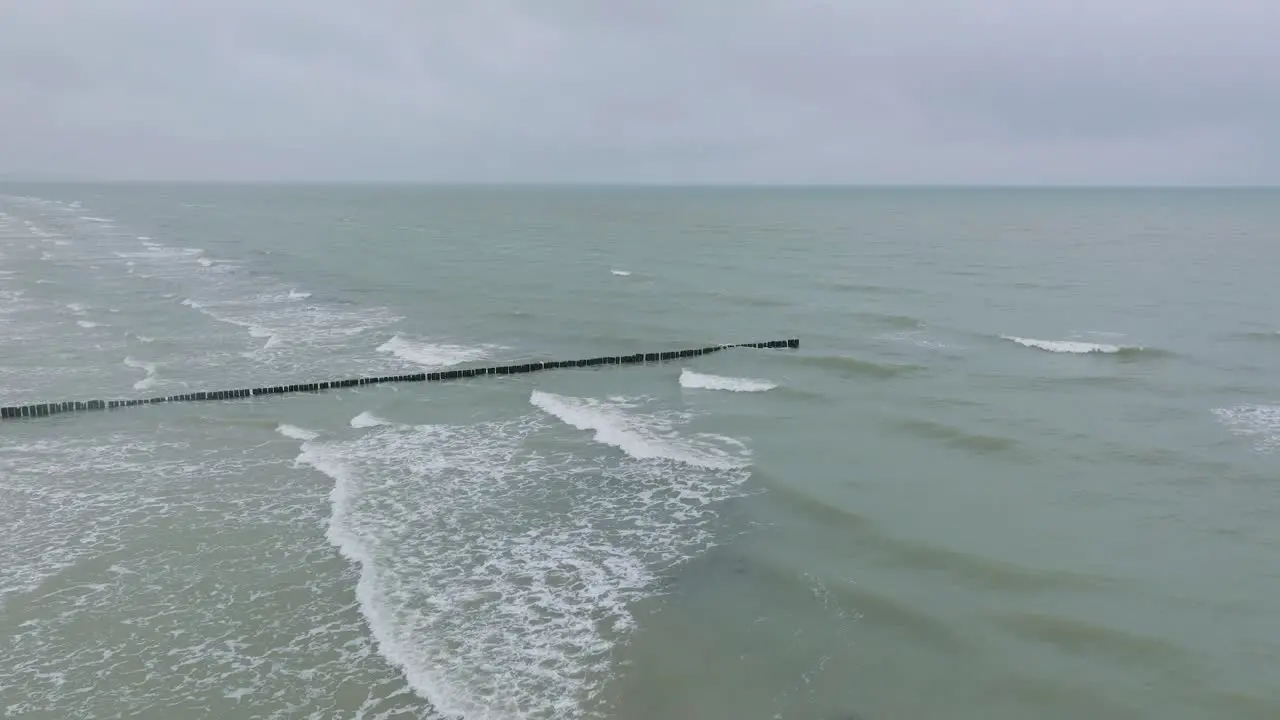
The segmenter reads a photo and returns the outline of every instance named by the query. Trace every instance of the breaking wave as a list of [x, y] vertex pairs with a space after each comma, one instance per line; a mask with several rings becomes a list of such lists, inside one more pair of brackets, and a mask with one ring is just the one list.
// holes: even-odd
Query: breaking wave
[[464, 346], [460, 345], [431, 343], [406, 339], [399, 334], [377, 347], [378, 352], [389, 353], [405, 361], [430, 368], [443, 367], [480, 360], [488, 357], [488, 350], [484, 348]]
[[[379, 425], [346, 442], [305, 442], [295, 463], [316, 469], [333, 480], [327, 538], [359, 571], [355, 597], [381, 655], [402, 672], [410, 687], [446, 716], [471, 718], [586, 717], [613, 672], [613, 650], [635, 626], [630, 607], [659, 591], [660, 574], [714, 545], [715, 503], [736, 495], [748, 473], [737, 468], [707, 469], [663, 460], [689, 457], [689, 449], [672, 436], [653, 443], [661, 452], [639, 452], [649, 460], [604, 455], [544, 454], [532, 449], [531, 436], [560, 428], [536, 414], [509, 421], [457, 426]], [[616, 406], [535, 392], [536, 402], [588, 426], [616, 426], [628, 447], [648, 424]]]
[[[745, 467], [747, 459], [740, 454], [742, 449], [738, 443], [716, 436], [702, 436], [703, 441], [713, 439], [721, 442], [700, 442], [683, 438], [675, 429], [676, 424], [688, 416], [675, 413], [634, 413], [637, 404], [625, 399], [603, 400], [566, 396], [534, 390], [529, 400], [535, 407], [580, 430], [592, 431], [594, 441], [619, 449], [630, 457], [641, 460], [663, 459], [708, 469], [728, 469]], [[734, 446], [732, 451], [725, 449], [724, 445]]]
[[726, 377], [709, 374], [704, 374], [685, 369], [683, 369], [679, 379], [680, 385], [685, 388], [694, 389], [719, 390], [737, 392], [762, 392], [776, 388], [777, 384], [764, 380], [745, 378]]
[[1057, 354], [1099, 354], [1127, 356], [1168, 354], [1164, 351], [1143, 346], [1124, 345], [1068, 340], [1045, 340], [1006, 335], [1000, 335], [1001, 339], [1029, 348]]

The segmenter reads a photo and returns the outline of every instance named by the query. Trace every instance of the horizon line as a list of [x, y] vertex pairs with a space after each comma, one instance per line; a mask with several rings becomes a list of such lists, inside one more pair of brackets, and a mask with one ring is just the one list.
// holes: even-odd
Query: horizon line
[[309, 186], [384, 186], [458, 188], [621, 188], [793, 189], [928, 190], [1162, 190], [1278, 190], [1280, 184], [1246, 183], [972, 183], [907, 182], [893, 183], [861, 182], [784, 182], [633, 181], [613, 180], [569, 181], [536, 180], [522, 181], [367, 179], [189, 179], [181, 178], [127, 179], [69, 178], [37, 178], [5, 177], [0, 174], [0, 185], [104, 185]]

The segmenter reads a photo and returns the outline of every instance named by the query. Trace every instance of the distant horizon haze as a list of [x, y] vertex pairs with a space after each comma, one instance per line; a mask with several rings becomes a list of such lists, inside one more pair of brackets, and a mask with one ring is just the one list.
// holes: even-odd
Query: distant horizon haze
[[1269, 0], [1104, 3], [1099, 0], [921, 0], [910, 4], [878, 0], [841, 4], [773, 0], [589, 3], [582, 0], [442, 2], [285, 0], [264, 4], [245, 0], [60, 0], [0, 5], [0, 175], [18, 179], [76, 178], [85, 181], [298, 181], [916, 186], [1280, 186], [1280, 75], [1274, 28], [1280, 27], [1280, 3]]

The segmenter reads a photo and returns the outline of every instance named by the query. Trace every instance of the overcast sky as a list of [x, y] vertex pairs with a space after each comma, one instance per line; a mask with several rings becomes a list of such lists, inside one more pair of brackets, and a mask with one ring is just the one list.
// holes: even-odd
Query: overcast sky
[[67, 176], [104, 179], [299, 179], [334, 180], [895, 183], [1280, 184], [1280, 0], [344, 0], [0, 0], [0, 176]]

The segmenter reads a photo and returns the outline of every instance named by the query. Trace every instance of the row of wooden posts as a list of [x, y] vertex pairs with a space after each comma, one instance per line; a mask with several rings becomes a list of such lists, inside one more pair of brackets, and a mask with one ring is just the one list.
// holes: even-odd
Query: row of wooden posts
[[486, 376], [514, 375], [553, 369], [639, 364], [700, 356], [732, 348], [795, 349], [799, 348], [799, 338], [775, 341], [716, 345], [702, 348], [561, 361], [547, 361], [498, 366], [467, 368], [436, 372], [360, 378], [232, 390], [206, 391], [177, 395], [139, 399], [73, 401], [22, 405], [0, 408], [0, 419], [4, 420], [50, 416], [56, 414], [103, 410], [167, 403], [237, 399], [302, 392], [317, 392], [327, 390], [399, 382], [435, 382]]

